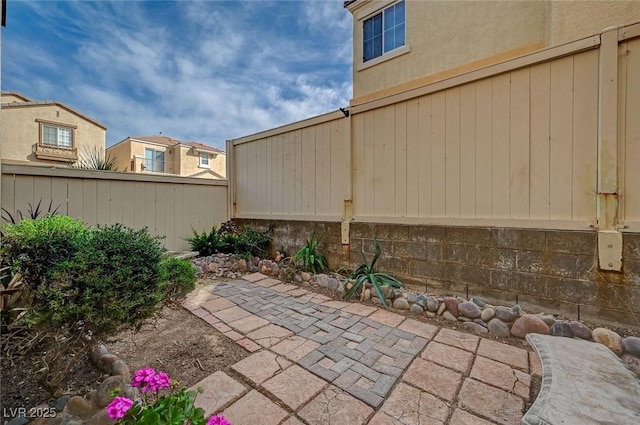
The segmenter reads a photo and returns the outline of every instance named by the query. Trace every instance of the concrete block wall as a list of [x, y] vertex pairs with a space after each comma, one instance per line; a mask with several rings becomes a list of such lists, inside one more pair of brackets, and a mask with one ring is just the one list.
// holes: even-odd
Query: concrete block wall
[[[509, 305], [518, 302], [525, 309], [534, 312], [542, 311], [575, 317], [579, 315], [583, 319], [640, 327], [640, 233], [624, 233], [623, 271], [619, 273], [598, 270], [597, 257], [597, 235], [595, 231], [578, 231], [385, 224], [351, 223], [350, 245], [341, 245], [340, 223], [322, 223], [287, 221], [273, 221], [274, 235], [274, 251], [284, 246], [291, 255], [302, 245], [314, 229], [323, 242], [323, 250], [332, 268], [357, 266], [362, 263], [361, 249], [370, 261], [374, 254], [373, 241], [374, 234], [381, 244], [382, 254], [377, 265], [378, 270], [388, 272], [399, 278], [409, 287], [430, 293], [478, 296], [490, 302]], [[240, 223], [265, 223], [259, 220], [240, 220]]]

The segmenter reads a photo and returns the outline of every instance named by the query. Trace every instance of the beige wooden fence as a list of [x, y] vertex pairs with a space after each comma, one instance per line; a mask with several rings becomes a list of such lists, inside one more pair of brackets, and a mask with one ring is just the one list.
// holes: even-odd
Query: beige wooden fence
[[231, 164], [231, 201], [234, 205], [233, 215], [240, 218], [286, 218], [310, 220], [497, 226], [561, 229], [588, 229], [612, 214], [606, 195], [623, 200], [611, 227], [623, 224], [635, 232], [640, 229], [640, 88], [640, 23], [545, 50], [365, 104], [351, 106], [349, 118], [340, 111], [228, 142], [227, 149]]
[[121, 223], [134, 228], [148, 227], [152, 234], [166, 236], [165, 247], [170, 250], [188, 250], [190, 245], [184, 240], [192, 234], [192, 227], [198, 231], [210, 230], [213, 225], [218, 225], [228, 219], [227, 198], [227, 182], [205, 179], [77, 170], [2, 163], [1, 206], [14, 215], [18, 209], [25, 213], [30, 202], [34, 207], [41, 199], [45, 210], [52, 201], [53, 208], [60, 206], [58, 212], [81, 219], [88, 225]]

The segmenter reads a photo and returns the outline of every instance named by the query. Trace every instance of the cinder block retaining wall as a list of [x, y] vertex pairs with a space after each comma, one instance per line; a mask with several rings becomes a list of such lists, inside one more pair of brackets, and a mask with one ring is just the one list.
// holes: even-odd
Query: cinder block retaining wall
[[[564, 314], [577, 318], [579, 305], [581, 318], [640, 327], [640, 233], [628, 233], [624, 234], [623, 273], [598, 271], [596, 232], [524, 229], [353, 223], [350, 230], [350, 245], [341, 245], [340, 223], [285, 221], [271, 221], [274, 232], [273, 251], [284, 247], [291, 256], [303, 244], [315, 227], [317, 234], [323, 241], [323, 250], [332, 268], [362, 264], [361, 248], [371, 259], [373, 252], [373, 235], [377, 236], [382, 248], [382, 255], [378, 263], [378, 270], [393, 273], [413, 289], [432, 293], [477, 296], [494, 303], [515, 304], [517, 299], [525, 310]], [[265, 220], [238, 220], [240, 224], [267, 225]]]

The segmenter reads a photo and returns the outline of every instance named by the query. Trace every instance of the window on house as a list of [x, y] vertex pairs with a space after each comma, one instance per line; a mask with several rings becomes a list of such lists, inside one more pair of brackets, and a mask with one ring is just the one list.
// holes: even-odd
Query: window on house
[[200, 157], [199, 155], [200, 161], [199, 166], [202, 167], [209, 168], [209, 155], [205, 153], [200, 153]]
[[379, 13], [365, 20], [363, 24], [363, 62], [369, 61], [397, 48], [405, 45], [405, 2], [403, 0], [388, 7]]
[[153, 172], [164, 172], [165, 158], [165, 152], [149, 148], [145, 148], [145, 170]]
[[42, 136], [41, 140], [43, 145], [71, 148], [73, 147], [73, 129], [66, 127], [52, 125], [42, 124]]

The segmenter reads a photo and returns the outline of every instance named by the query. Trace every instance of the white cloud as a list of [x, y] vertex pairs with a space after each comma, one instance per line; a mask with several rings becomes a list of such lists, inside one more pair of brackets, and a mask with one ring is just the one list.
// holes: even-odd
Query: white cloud
[[[128, 136], [163, 133], [179, 139], [201, 141], [224, 149], [224, 139], [235, 138], [333, 110], [348, 104], [351, 94], [351, 15], [343, 9], [340, 1], [311, 1], [306, 3], [292, 2], [205, 2], [153, 3], [159, 10], [146, 3], [117, 2], [112, 3], [75, 2], [71, 4], [37, 5], [38, 15], [54, 21], [63, 14], [65, 25], [72, 30], [49, 35], [66, 43], [60, 52], [49, 52], [38, 42], [34, 47], [43, 53], [38, 72], [28, 70], [25, 62], [10, 68], [26, 70], [23, 77], [4, 75], [3, 90], [18, 90], [13, 85], [25, 87], [25, 95], [39, 99], [42, 94], [52, 96], [108, 125], [108, 145]], [[9, 28], [3, 33], [5, 52], [14, 55], [35, 39], [11, 36]], [[45, 66], [55, 59], [66, 66]], [[332, 29], [330, 33], [320, 31], [321, 24]], [[63, 41], [73, 33], [73, 42]], [[275, 24], [281, 21], [289, 24], [284, 27]]]

